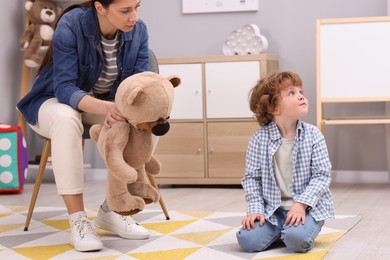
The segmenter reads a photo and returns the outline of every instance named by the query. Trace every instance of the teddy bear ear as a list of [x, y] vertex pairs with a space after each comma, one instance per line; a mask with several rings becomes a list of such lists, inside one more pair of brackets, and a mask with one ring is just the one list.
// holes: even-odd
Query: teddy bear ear
[[175, 87], [176, 87], [181, 84], [181, 80], [178, 76], [174, 75], [171, 75], [167, 77], [169, 81], [170, 81], [174, 88]]
[[26, 11], [30, 11], [33, 5], [33, 2], [31, 1], [26, 1], [24, 6]]
[[59, 6], [56, 7], [57, 11], [57, 15], [60, 15], [62, 11], [62, 8]]
[[137, 101], [138, 97], [139, 98], [143, 91], [141, 88], [137, 87], [135, 87], [129, 94], [129, 95], [126, 100], [127, 102], [127, 104], [132, 104]]

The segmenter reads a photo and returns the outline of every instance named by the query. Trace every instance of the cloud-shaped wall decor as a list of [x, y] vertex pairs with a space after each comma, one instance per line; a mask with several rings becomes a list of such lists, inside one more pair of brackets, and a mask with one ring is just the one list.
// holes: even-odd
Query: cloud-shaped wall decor
[[265, 36], [260, 34], [260, 30], [258, 26], [254, 24], [245, 24], [241, 29], [232, 31], [223, 45], [223, 53], [226, 55], [242, 55], [259, 54], [265, 52], [268, 48], [268, 41]]

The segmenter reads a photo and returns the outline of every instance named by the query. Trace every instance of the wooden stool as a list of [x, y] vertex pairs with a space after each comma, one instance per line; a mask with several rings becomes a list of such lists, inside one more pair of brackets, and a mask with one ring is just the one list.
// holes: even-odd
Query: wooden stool
[[[39, 166], [36, 178], [32, 195], [27, 216], [26, 220], [25, 225], [24, 231], [28, 231], [28, 229], [32, 216], [35, 205], [39, 191], [43, 178], [49, 156], [51, 152], [51, 139], [45, 139], [43, 147]], [[160, 192], [160, 198], [159, 203], [166, 218], [168, 221], [170, 218], [162, 197]], [[158, 190], [159, 190], [158, 186], [153, 176], [154, 175], [147, 174], [151, 185]], [[85, 126], [83, 137], [83, 141], [85, 139], [89, 139], [89, 127]]]

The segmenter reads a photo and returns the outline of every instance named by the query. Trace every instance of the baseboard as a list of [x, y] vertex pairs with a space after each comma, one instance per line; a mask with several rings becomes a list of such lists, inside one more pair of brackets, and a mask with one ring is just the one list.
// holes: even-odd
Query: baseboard
[[[85, 165], [84, 166], [84, 180], [85, 182], [92, 181], [104, 181], [106, 180], [107, 170], [105, 169], [97, 169], [91, 168], [91, 166], [87, 164]], [[38, 172], [38, 165], [31, 165], [31, 163], [28, 167], [28, 171], [25, 182], [28, 183], [34, 183]], [[54, 175], [52, 167], [50, 164], [48, 164], [45, 171], [43, 179], [44, 184], [45, 183], [54, 183]]]
[[386, 171], [338, 171], [334, 170], [336, 171], [332, 171], [332, 182], [335, 183], [386, 183], [390, 182], [390, 173]]
[[[334, 170], [336, 171], [332, 171], [332, 182], [335, 183], [386, 183], [390, 182], [390, 173], [386, 171], [338, 171]], [[107, 170], [103, 169], [91, 168], [90, 165], [85, 165], [84, 174], [84, 178], [85, 182], [92, 181], [106, 181]], [[38, 168], [36, 165], [29, 165], [26, 183], [33, 183], [36, 177]], [[54, 182], [54, 177], [52, 168], [49, 164], [44, 175], [43, 182]]]

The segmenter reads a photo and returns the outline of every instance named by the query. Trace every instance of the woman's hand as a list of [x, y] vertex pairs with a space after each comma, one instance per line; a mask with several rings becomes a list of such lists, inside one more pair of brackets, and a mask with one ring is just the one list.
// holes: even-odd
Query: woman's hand
[[241, 222], [243, 227], [243, 229], [247, 229], [249, 230], [255, 228], [255, 222], [256, 220], [259, 221], [259, 225], [261, 226], [264, 225], [265, 221], [264, 217], [262, 214], [254, 213], [255, 214], [251, 214], [243, 218]]
[[111, 103], [108, 108], [107, 110], [106, 117], [104, 121], [104, 125], [109, 128], [111, 128], [112, 124], [116, 123], [117, 122], [121, 122], [126, 121], [126, 120], [118, 109], [116, 108], [115, 103], [111, 102], [109, 103]]

